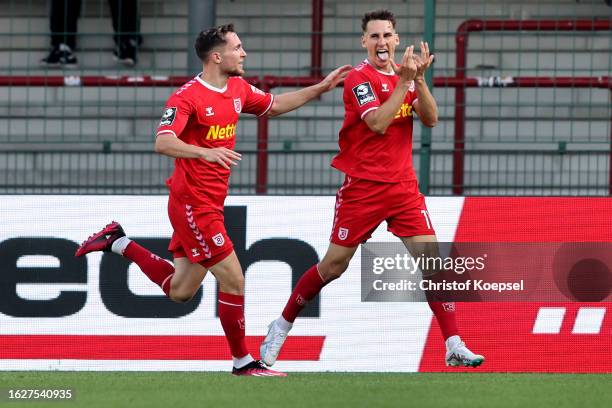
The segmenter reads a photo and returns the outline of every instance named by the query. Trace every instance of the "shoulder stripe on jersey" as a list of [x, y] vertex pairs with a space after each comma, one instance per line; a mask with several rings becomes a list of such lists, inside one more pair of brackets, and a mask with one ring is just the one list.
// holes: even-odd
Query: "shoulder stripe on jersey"
[[362, 113], [361, 118], [362, 119], [364, 118], [366, 114], [373, 110], [375, 110], [379, 108], [377, 107], [372, 107], [368, 109]]
[[170, 130], [164, 130], [157, 132], [156, 137], [162, 134], [170, 134], [176, 137], [177, 137], [176, 133], [174, 131]]
[[271, 95], [271, 99], [269, 104], [265, 111], [261, 113], [258, 117], [262, 116], [268, 112], [271, 108], [274, 100], [274, 96], [273, 94], [269, 94]]

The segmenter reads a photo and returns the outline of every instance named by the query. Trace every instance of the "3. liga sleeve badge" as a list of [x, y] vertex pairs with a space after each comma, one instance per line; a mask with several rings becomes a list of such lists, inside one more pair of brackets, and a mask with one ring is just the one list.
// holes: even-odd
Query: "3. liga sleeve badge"
[[364, 82], [352, 88], [352, 90], [358, 102], [359, 106], [375, 101], [376, 97], [372, 89], [370, 82]]
[[177, 108], [175, 107], [168, 107], [164, 112], [161, 119], [159, 126], [167, 126], [172, 125], [175, 119], [176, 115]]

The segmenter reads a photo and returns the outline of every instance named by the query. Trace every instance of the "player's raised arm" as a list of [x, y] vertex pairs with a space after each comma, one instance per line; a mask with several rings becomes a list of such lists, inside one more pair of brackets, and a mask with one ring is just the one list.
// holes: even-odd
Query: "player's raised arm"
[[438, 121], [438, 110], [436, 102], [427, 85], [424, 78], [424, 74], [425, 72], [433, 62], [434, 56], [430, 54], [428, 44], [429, 43], [421, 41], [420, 45], [421, 51], [420, 55], [415, 56], [415, 62], [417, 66], [417, 71], [414, 81], [418, 98], [413, 105], [416, 112], [421, 122], [428, 127], [434, 127]]
[[350, 65], [345, 65], [336, 69], [329, 74], [319, 83], [296, 91], [275, 95], [273, 105], [267, 113], [268, 116], [276, 116], [294, 110], [320, 95], [333, 89], [343, 80], [352, 68]]
[[363, 119], [370, 129], [374, 132], [381, 135], [385, 133], [387, 129], [390, 125], [401, 106], [409, 90], [412, 81], [415, 77], [417, 72], [417, 66], [413, 58], [414, 45], [407, 47], [404, 54], [400, 65], [396, 65], [392, 59], [390, 65], [398, 76], [399, 74], [400, 80], [390, 97], [379, 108], [368, 113]]

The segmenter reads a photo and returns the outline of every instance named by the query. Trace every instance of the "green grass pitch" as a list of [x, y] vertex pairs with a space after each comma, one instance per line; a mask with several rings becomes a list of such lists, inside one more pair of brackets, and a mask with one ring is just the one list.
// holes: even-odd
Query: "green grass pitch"
[[[342, 373], [292, 373], [286, 378], [234, 377], [226, 373], [177, 372], [0, 372], [0, 406], [13, 407], [130, 407], [236, 407], [240, 408], [279, 407], [299, 408], [304, 407], [445, 407], [540, 407], [612, 407], [612, 374], [506, 374], [474, 373], [439, 374], [418, 373], [368, 374]], [[8, 399], [8, 389], [51, 389], [72, 388], [75, 399], [63, 402], [17, 401]]]

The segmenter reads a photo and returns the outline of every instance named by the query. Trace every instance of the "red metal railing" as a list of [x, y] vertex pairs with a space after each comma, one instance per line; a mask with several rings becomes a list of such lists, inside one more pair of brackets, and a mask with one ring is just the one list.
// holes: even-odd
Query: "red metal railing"
[[311, 64], [310, 77], [318, 77], [322, 75], [323, 32], [323, 0], [312, 0], [312, 22], [311, 27], [312, 31], [311, 38]]
[[[114, 87], [131, 87], [172, 86], [177, 87], [182, 85], [193, 78], [188, 76], [120, 76], [79, 76], [73, 75], [71, 76], [0, 76], [0, 86], [46, 86], [50, 87], [73, 86]], [[259, 79], [255, 77], [245, 78], [252, 83], [258, 83]]]
[[[466, 71], [468, 36], [470, 32], [483, 31], [607, 31], [612, 29], [612, 20], [606, 20], [486, 20], [466, 20], [459, 27], [456, 34], [456, 79], [461, 82], [466, 79]], [[455, 92], [455, 121], [453, 167], [453, 195], [463, 195], [465, 138], [465, 86], [458, 85]], [[572, 87], [570, 79], [564, 78], [555, 85], [547, 85], [551, 79], [554, 83], [557, 79], [550, 78], [535, 78], [521, 78], [522, 85], [517, 83], [513, 86], [561, 86]], [[609, 191], [612, 195], [612, 148], [611, 146], [610, 159], [610, 184]], [[575, 78], [585, 82], [598, 79], [590, 78]], [[612, 142], [612, 118], [611, 120], [611, 144]], [[610, 87], [608, 78], [608, 88]], [[540, 85], [535, 85], [537, 81]]]
[[[465, 142], [465, 88], [486, 86], [497, 87], [567, 87], [608, 88], [612, 92], [612, 77], [553, 77], [479, 78], [466, 78], [467, 52], [469, 32], [482, 31], [593, 31], [611, 30], [612, 20], [487, 20], [467, 20], [460, 25], [456, 34], [456, 77], [438, 77], [434, 79], [434, 86], [455, 87], [455, 123], [453, 161], [453, 193], [459, 195], [463, 194]], [[153, 86], [180, 86], [192, 78], [184, 76], [170, 77], [148, 76], [131, 77], [75, 76], [60, 77], [0, 76], [0, 86], [85, 86], [118, 87]], [[246, 78], [249, 82], [267, 92], [276, 87], [290, 87], [311, 85], [319, 81], [322, 74], [323, 0], [312, 0], [311, 68], [309, 77], [283, 77], [267, 76], [262, 79], [254, 77]], [[258, 118], [256, 193], [265, 194], [267, 189], [268, 161], [268, 117]], [[609, 173], [609, 191], [612, 195], [612, 116], [610, 122], [611, 141]]]

